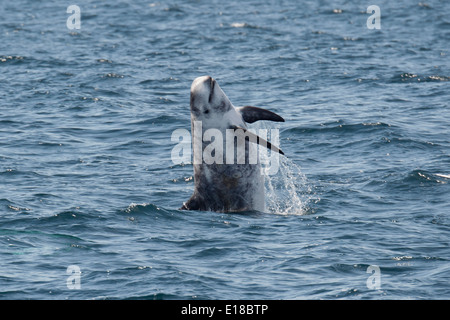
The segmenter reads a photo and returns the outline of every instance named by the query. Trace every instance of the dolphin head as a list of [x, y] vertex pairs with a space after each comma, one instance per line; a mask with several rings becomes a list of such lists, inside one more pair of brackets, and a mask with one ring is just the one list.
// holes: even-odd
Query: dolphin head
[[234, 108], [230, 101], [218, 84], [211, 76], [203, 76], [195, 79], [191, 86], [190, 105], [192, 117], [198, 120], [206, 120], [217, 118], [222, 118], [223, 114]]

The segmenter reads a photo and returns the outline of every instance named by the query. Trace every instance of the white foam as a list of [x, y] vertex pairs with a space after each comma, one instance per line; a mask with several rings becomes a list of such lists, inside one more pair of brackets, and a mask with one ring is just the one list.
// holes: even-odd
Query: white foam
[[245, 23], [233, 23], [232, 22], [231, 27], [238, 28], [242, 28], [247, 26], [247, 24]]

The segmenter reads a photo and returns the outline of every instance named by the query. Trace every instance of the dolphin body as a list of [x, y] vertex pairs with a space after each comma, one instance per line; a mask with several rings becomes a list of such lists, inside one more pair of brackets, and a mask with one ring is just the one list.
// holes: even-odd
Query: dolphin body
[[[255, 155], [256, 143], [264, 146], [283, 155], [282, 151], [265, 140], [248, 131], [246, 123], [252, 123], [259, 120], [266, 120], [284, 122], [283, 118], [272, 112], [264, 109], [248, 106], [237, 108], [233, 105], [214, 79], [209, 76], [195, 78], [191, 86], [190, 99], [192, 142], [194, 161], [194, 193], [183, 205], [180, 209], [185, 210], [194, 210], [224, 212], [259, 211], [265, 211], [264, 184], [264, 176], [261, 172], [259, 158], [252, 162], [251, 155]], [[239, 139], [235, 132], [239, 132], [248, 138]], [[223, 148], [213, 148], [222, 144]], [[246, 153], [238, 153], [243, 149]], [[227, 138], [231, 138], [231, 145]], [[211, 132], [216, 134], [211, 137]]]

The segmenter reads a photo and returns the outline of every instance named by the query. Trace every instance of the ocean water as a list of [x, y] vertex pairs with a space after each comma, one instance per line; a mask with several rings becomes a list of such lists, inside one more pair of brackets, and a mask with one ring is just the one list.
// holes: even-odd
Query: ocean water
[[[70, 2], [18, 0], [0, 5], [0, 299], [450, 299], [450, 201], [450, 1], [380, 1], [363, 4], [359, 1], [119, 1], [78, 0]], [[190, 129], [189, 88], [194, 77], [212, 75], [235, 105], [253, 105], [273, 110], [287, 119], [285, 123], [261, 123], [256, 126], [279, 129], [281, 147], [285, 153], [277, 174], [266, 177], [268, 211], [236, 214], [177, 210], [193, 191], [193, 164], [174, 164], [171, 159], [173, 130]], [[380, 6], [380, 29], [369, 29], [367, 7], [372, 4]], [[80, 29], [69, 29], [67, 7], [73, 3], [80, 8]]]

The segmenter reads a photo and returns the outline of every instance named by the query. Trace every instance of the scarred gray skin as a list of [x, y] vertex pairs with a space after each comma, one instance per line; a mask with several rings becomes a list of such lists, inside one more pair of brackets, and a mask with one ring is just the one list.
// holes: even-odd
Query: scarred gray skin
[[[231, 165], [226, 163], [226, 129], [237, 128], [247, 129], [246, 121], [251, 122], [261, 120], [284, 121], [281, 117], [269, 111], [263, 109], [252, 107], [235, 108], [216, 81], [209, 76], [204, 76], [195, 79], [192, 84], [190, 97], [191, 123], [194, 159], [194, 192], [190, 199], [184, 203], [181, 209], [186, 210], [194, 210], [224, 212], [257, 211], [265, 211], [264, 186], [264, 176], [261, 172], [259, 158], [256, 164], [249, 164], [249, 149], [257, 146], [245, 139], [245, 164], [237, 164], [237, 147], [243, 147], [242, 143], [238, 146], [238, 142], [234, 140], [234, 161]], [[212, 128], [217, 129], [223, 136], [223, 164], [213, 163], [209, 164], [205, 163], [205, 159], [195, 162], [196, 157], [202, 156], [205, 149], [212, 141], [203, 141], [205, 131]], [[201, 120], [201, 131], [198, 125]]]

